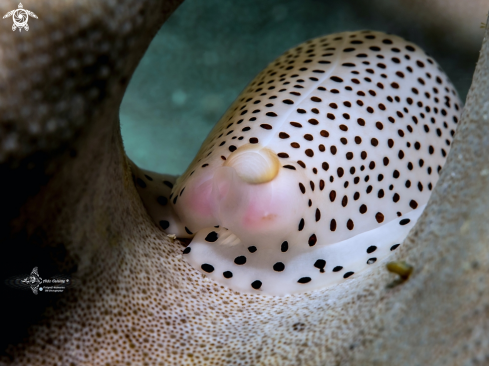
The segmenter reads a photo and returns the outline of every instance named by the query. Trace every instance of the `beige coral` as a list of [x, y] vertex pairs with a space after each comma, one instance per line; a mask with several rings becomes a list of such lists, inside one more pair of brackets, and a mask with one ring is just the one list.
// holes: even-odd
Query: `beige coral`
[[[3, 364], [114, 365], [349, 365], [388, 364], [453, 365], [487, 363], [489, 344], [488, 248], [489, 172], [487, 165], [489, 126], [489, 30], [486, 35], [465, 110], [449, 158], [427, 209], [406, 242], [393, 257], [413, 265], [412, 277], [398, 286], [389, 286], [396, 277], [381, 266], [335, 288], [282, 298], [237, 294], [204, 278], [180, 259], [181, 244], [167, 237], [149, 218], [133, 185], [119, 130], [118, 108], [128, 80], [155, 32], [179, 2], [135, 1], [103, 2], [62, 0], [29, 5], [29, 9], [40, 16], [37, 32], [15, 39], [3, 31], [0, 37], [0, 118], [3, 130], [0, 138], [3, 181], [4, 210], [11, 225], [0, 227], [6, 245], [32, 246], [22, 238], [40, 241], [48, 252], [64, 246], [66, 253], [52, 261], [65, 271], [75, 262], [74, 285], [57, 303], [48, 307], [44, 318], [30, 328], [29, 338], [8, 348], [8, 355], [1, 360]], [[44, 11], [49, 17], [41, 18], [41, 4]], [[3, 13], [11, 9], [1, 3]]]

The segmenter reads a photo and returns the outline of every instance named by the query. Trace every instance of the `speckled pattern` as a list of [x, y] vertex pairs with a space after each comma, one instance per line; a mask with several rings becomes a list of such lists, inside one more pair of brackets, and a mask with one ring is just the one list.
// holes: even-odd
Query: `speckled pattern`
[[[123, 89], [117, 95], [105, 99], [84, 117], [90, 121], [76, 143], [78, 153], [69, 163], [57, 168], [41, 193], [29, 199], [22, 207], [20, 216], [12, 225], [42, 232], [47, 243], [62, 243], [78, 265], [73, 289], [47, 310], [43, 320], [31, 327], [29, 338], [10, 348], [0, 362], [6, 365], [275, 365], [389, 365], [393, 363], [411, 365], [485, 365], [489, 359], [488, 272], [488, 154], [489, 44], [486, 36], [474, 82], [452, 149], [428, 207], [408, 239], [395, 255], [395, 259], [406, 260], [414, 266], [413, 276], [405, 283], [394, 287], [387, 286], [395, 278], [381, 266], [353, 280], [326, 290], [280, 298], [237, 294], [208, 281], [180, 259], [181, 244], [165, 236], [146, 213], [133, 184], [119, 134], [117, 112]], [[144, 34], [151, 35], [176, 4], [144, 1], [137, 3], [147, 10]], [[58, 2], [76, 10], [71, 18], [52, 10], [53, 23], [78, 19], [86, 2]], [[142, 36], [141, 44], [130, 42], [133, 57], [127, 60], [127, 70], [133, 70], [150, 37]], [[114, 16], [135, 7], [128, 1], [107, 5]], [[23, 160], [28, 149], [39, 149], [36, 144], [23, 144], [8, 154]], [[106, 29], [106, 18], [93, 25], [90, 29]], [[10, 49], [15, 56], [17, 48], [2, 41], [1, 50]], [[41, 18], [42, 12], [35, 5], [28, 7]], [[1, 4], [5, 14], [12, 5]], [[108, 79], [117, 80], [121, 74], [114, 74]], [[55, 149], [57, 140], [50, 140]]]
[[[102, 103], [126, 86], [134, 63], [121, 56], [136, 37], [130, 35], [143, 27], [144, 16], [147, 11], [143, 3], [129, 10], [122, 5], [117, 11], [112, 8], [115, 2], [90, 3], [79, 1], [57, 1], [30, 3], [28, 8], [41, 18], [30, 20], [30, 32], [11, 32], [11, 20], [3, 20], [0, 39], [2, 50], [0, 74], [2, 97], [0, 105], [2, 120], [0, 139], [0, 162], [17, 166], [22, 159], [23, 164], [30, 165], [29, 157], [42, 152], [49, 155], [72, 140]], [[2, 3], [1, 14], [6, 13], [13, 4]], [[105, 17], [109, 20], [103, 29], [96, 27]], [[57, 21], [63, 17], [69, 26], [61, 27]], [[117, 42], [110, 42], [116, 35], [120, 37]], [[120, 76], [116, 79], [109, 77], [115, 73]]]
[[345, 365], [391, 365], [393, 360], [399, 364], [412, 365], [487, 365], [489, 361], [489, 298], [486, 290], [489, 285], [489, 228], [487, 224], [489, 217], [489, 170], [487, 160], [489, 153], [489, 102], [489, 27], [486, 26], [485, 35], [476, 69], [453, 146], [437, 186], [427, 208], [401, 250], [402, 258], [415, 266], [415, 275], [403, 289], [376, 306], [377, 320], [381, 318], [385, 328], [381, 336], [366, 347], [362, 347]]

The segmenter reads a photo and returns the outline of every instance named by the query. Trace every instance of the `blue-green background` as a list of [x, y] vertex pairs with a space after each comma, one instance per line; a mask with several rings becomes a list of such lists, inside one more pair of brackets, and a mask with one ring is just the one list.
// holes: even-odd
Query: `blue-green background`
[[181, 174], [193, 158], [207, 134], [227, 108], [251, 79], [272, 60], [287, 49], [310, 38], [326, 34], [348, 30], [369, 29], [379, 30], [400, 35], [420, 45], [438, 61], [451, 78], [464, 101], [478, 55], [477, 49], [464, 49], [462, 45], [454, 45], [449, 33], [438, 32], [423, 25], [404, 19], [403, 14], [385, 14], [367, 1], [353, 0], [334, 1], [316, 0], [287, 0], [283, 1], [261, 0], [186, 0], [163, 26], [154, 39], [131, 81], [120, 110], [122, 133], [126, 150], [130, 158], [143, 168], [171, 174]]

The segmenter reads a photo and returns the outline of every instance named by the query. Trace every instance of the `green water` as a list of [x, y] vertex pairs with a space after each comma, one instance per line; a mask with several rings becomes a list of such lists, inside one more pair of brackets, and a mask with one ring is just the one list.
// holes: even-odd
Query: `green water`
[[289, 48], [310, 38], [341, 31], [364, 29], [379, 30], [400, 35], [420, 45], [437, 60], [452, 79], [463, 100], [470, 85], [473, 69], [478, 56], [477, 50], [453, 49], [448, 35], [425, 34], [419, 25], [404, 22], [402, 14], [382, 14], [372, 7], [365, 7], [366, 1], [335, 1], [301, 0], [274, 1], [270, 0], [186, 0], [164, 25], [153, 41], [131, 81], [120, 110], [122, 133], [126, 150], [130, 158], [143, 168], [171, 174], [181, 174], [193, 158], [207, 134], [232, 102], [257, 73], [276, 57]]

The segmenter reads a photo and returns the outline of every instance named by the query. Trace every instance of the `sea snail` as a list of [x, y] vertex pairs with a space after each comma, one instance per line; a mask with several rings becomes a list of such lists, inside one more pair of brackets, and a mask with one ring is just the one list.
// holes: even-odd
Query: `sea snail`
[[235, 291], [279, 296], [323, 288], [355, 278], [355, 274], [379, 263], [400, 245], [421, 214], [437, 181], [449, 150], [461, 111], [461, 102], [453, 86], [439, 66], [417, 46], [399, 37], [372, 31], [338, 33], [310, 40], [287, 51], [265, 69], [250, 83], [216, 125], [185, 173], [177, 179], [133, 167], [136, 186], [151, 217], [165, 230], [181, 238], [194, 238], [183, 251], [184, 260], [213, 280]]

